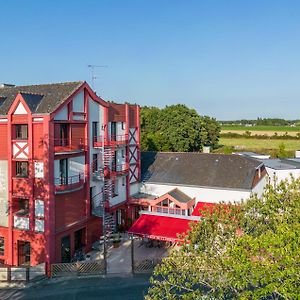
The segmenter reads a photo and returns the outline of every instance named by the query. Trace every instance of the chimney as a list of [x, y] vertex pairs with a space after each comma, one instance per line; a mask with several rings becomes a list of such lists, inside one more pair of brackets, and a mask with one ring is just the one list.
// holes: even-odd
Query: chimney
[[14, 84], [0, 83], [0, 90], [2, 88], [15, 87], [15, 85]]
[[210, 146], [203, 146], [203, 153], [210, 153]]

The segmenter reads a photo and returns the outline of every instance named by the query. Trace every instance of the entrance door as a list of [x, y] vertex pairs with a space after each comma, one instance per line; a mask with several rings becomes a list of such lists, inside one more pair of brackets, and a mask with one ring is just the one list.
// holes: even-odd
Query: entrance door
[[30, 265], [30, 242], [20, 241], [17, 242], [18, 248], [18, 264], [19, 266]]
[[70, 241], [70, 237], [69, 235], [64, 237], [61, 240], [61, 261], [62, 263], [66, 263], [71, 261], [71, 254]]

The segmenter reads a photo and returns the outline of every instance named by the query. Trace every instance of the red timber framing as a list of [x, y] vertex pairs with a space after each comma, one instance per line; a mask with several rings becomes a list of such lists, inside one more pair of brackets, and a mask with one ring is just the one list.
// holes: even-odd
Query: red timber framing
[[138, 105], [136, 109], [137, 110], [128, 113], [128, 117], [133, 115], [135, 123], [127, 122], [131, 125], [130, 126], [128, 133], [129, 137], [129, 141], [128, 154], [130, 167], [129, 178], [129, 182], [132, 183], [139, 182], [140, 180], [141, 175], [140, 160], [140, 109]]

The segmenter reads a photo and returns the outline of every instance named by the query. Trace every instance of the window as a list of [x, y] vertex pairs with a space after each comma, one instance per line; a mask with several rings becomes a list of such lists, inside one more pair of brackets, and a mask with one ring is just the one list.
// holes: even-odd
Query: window
[[29, 200], [27, 199], [18, 199], [18, 212], [17, 210], [16, 215], [21, 216], [27, 216], [29, 212]]
[[68, 159], [61, 159], [59, 162], [59, 166], [60, 178], [62, 178], [66, 179], [68, 176]]
[[56, 146], [68, 146], [69, 144], [69, 133], [70, 129], [69, 124], [60, 124], [59, 133], [60, 131], [60, 138], [57, 142]]
[[28, 125], [22, 124], [17, 124], [19, 125], [15, 125], [15, 129], [16, 139], [18, 139], [27, 140], [28, 138]]
[[28, 162], [24, 162], [18, 161], [16, 163], [16, 177], [20, 177], [24, 178], [28, 177]]
[[125, 158], [125, 152], [123, 148], [121, 151], [121, 154], [122, 158]]
[[115, 179], [113, 187], [113, 196], [118, 196], [118, 179]]
[[37, 199], [36, 201], [35, 199], [35, 216], [38, 217], [44, 217], [44, 201], [42, 200]]
[[125, 130], [125, 122], [121, 122], [121, 126], [122, 130]]
[[3, 256], [4, 254], [4, 237], [0, 237], [0, 255]]
[[117, 141], [117, 136], [116, 138], [117, 130], [117, 123], [115, 122], [111, 122], [111, 141]]
[[93, 154], [92, 168], [92, 172], [96, 172], [98, 169], [98, 154]]
[[98, 127], [98, 122], [92, 122], [92, 133], [93, 141], [97, 141], [97, 138], [99, 134], [98, 135], [98, 131], [99, 125]]
[[125, 181], [126, 177], [124, 175], [122, 178], [122, 186], [125, 186]]

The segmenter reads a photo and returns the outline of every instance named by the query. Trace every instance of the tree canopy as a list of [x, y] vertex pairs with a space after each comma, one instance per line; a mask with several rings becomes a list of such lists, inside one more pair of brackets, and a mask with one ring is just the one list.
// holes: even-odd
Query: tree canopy
[[201, 116], [193, 109], [191, 109], [184, 105], [179, 104], [177, 105], [166, 106], [163, 110], [156, 107], [143, 107], [141, 110], [141, 146], [143, 151], [163, 151], [186, 152], [190, 152], [201, 151], [204, 144], [205, 145], [216, 146], [218, 142], [220, 131], [220, 126], [216, 120], [207, 116]]
[[247, 201], [239, 205], [218, 205], [215, 210], [207, 209], [204, 219], [192, 225], [192, 230], [185, 238], [185, 242], [182, 247], [163, 260], [162, 264], [156, 267], [146, 299], [286, 299], [299, 299], [300, 291], [300, 181], [292, 178], [290, 184], [286, 181], [274, 186], [268, 185], [261, 199], [254, 195]]

